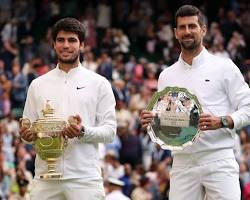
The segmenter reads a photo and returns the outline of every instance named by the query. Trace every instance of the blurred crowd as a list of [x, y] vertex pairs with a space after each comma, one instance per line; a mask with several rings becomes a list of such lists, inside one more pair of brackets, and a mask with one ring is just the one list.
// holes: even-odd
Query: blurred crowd
[[[171, 152], [162, 149], [151, 141], [148, 134], [141, 129], [138, 116], [141, 110], [145, 108], [157, 87], [157, 79], [160, 72], [178, 59], [180, 50], [177, 42], [174, 38], [174, 12], [182, 4], [193, 4], [197, 6], [205, 13], [208, 30], [204, 42], [209, 51], [219, 56], [231, 58], [237, 65], [243, 74], [246, 82], [250, 84], [250, 4], [247, 0], [211, 1], [206, 0], [200, 1], [133, 0], [103, 0], [99, 1], [75, 0], [68, 1], [52, 0], [0, 0], [0, 7], [0, 158], [0, 199], [23, 200], [28, 200], [34, 172], [35, 151], [32, 145], [23, 143], [19, 137], [19, 125], [18, 120], [21, 116], [28, 86], [32, 80], [54, 68], [56, 64], [56, 59], [51, 40], [51, 26], [62, 17], [70, 16], [79, 19], [86, 27], [86, 35], [85, 48], [82, 52], [82, 61], [83, 66], [104, 76], [111, 82], [116, 101], [117, 129], [117, 135], [113, 143], [105, 145], [100, 145], [100, 158], [107, 195], [117, 189], [133, 200], [167, 200], [169, 188], [169, 173], [172, 161]], [[235, 155], [240, 166], [240, 179], [242, 190], [242, 199], [250, 200], [250, 128], [245, 126], [236, 136]], [[116, 180], [109, 181], [111, 177]]]

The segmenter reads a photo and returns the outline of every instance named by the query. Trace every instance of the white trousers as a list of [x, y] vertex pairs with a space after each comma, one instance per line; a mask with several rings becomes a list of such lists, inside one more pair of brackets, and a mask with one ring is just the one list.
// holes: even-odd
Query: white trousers
[[85, 200], [103, 200], [105, 199], [105, 195], [104, 188], [102, 182], [98, 181], [90, 183], [85, 183], [83, 184], [80, 180], [76, 179], [72, 179], [70, 180], [43, 181], [41, 180], [34, 180], [33, 183], [31, 190], [31, 200]]
[[185, 156], [177, 157], [175, 162], [175, 155], [172, 169], [170, 173], [170, 190], [169, 199], [172, 200], [213, 200], [240, 200], [240, 196], [239, 173], [239, 166], [234, 157], [204, 162], [205, 161], [200, 162], [196, 160], [194, 156]]

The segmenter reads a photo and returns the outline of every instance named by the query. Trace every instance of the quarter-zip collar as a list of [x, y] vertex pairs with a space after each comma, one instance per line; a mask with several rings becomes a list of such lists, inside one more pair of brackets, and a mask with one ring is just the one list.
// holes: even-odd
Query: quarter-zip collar
[[182, 52], [180, 55], [178, 60], [182, 63], [184, 67], [188, 69], [197, 68], [203, 65], [204, 61], [205, 63], [206, 61], [207, 56], [209, 56], [209, 54], [207, 50], [205, 50], [207, 49], [203, 47], [202, 51], [195, 57], [193, 58], [192, 65], [190, 65], [184, 61], [182, 57]]
[[64, 71], [60, 69], [58, 63], [57, 65], [55, 69], [55, 70], [58, 75], [73, 76], [79, 72], [82, 67], [83, 66], [79, 63], [77, 67], [72, 68], [67, 72]]

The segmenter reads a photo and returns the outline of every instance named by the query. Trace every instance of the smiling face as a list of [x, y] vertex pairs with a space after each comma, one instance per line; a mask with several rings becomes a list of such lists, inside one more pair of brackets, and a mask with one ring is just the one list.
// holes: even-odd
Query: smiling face
[[77, 34], [76, 34], [72, 32], [59, 31], [57, 35], [56, 39], [54, 43], [54, 48], [58, 59], [59, 65], [69, 65], [73, 67], [77, 66], [79, 62], [80, 48], [81, 48], [83, 44], [81, 44]]
[[176, 38], [179, 42], [181, 46], [182, 50], [194, 50], [198, 49], [202, 47], [202, 40], [206, 33], [206, 27], [205, 25], [201, 26], [198, 21], [198, 16], [194, 15], [196, 16], [190, 16], [178, 17], [177, 20], [177, 25], [175, 29], [175, 36]]

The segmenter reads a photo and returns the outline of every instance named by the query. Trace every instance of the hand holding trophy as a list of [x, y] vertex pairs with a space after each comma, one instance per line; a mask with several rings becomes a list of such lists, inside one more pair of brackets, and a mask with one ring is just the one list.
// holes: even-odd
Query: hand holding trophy
[[[67, 122], [59, 118], [55, 117], [55, 112], [47, 100], [45, 107], [42, 111], [43, 117], [39, 119], [32, 123], [31, 123], [29, 119], [25, 118], [20, 119], [21, 129], [21, 137], [29, 142], [32, 141], [35, 147], [37, 153], [41, 159], [47, 162], [48, 168], [47, 173], [40, 175], [40, 179], [58, 179], [62, 178], [62, 172], [56, 172], [56, 163], [59, 157], [63, 154], [64, 150], [67, 145], [67, 137], [64, 138], [63, 131], [67, 125]], [[73, 123], [72, 120], [69, 119], [69, 123]]]

